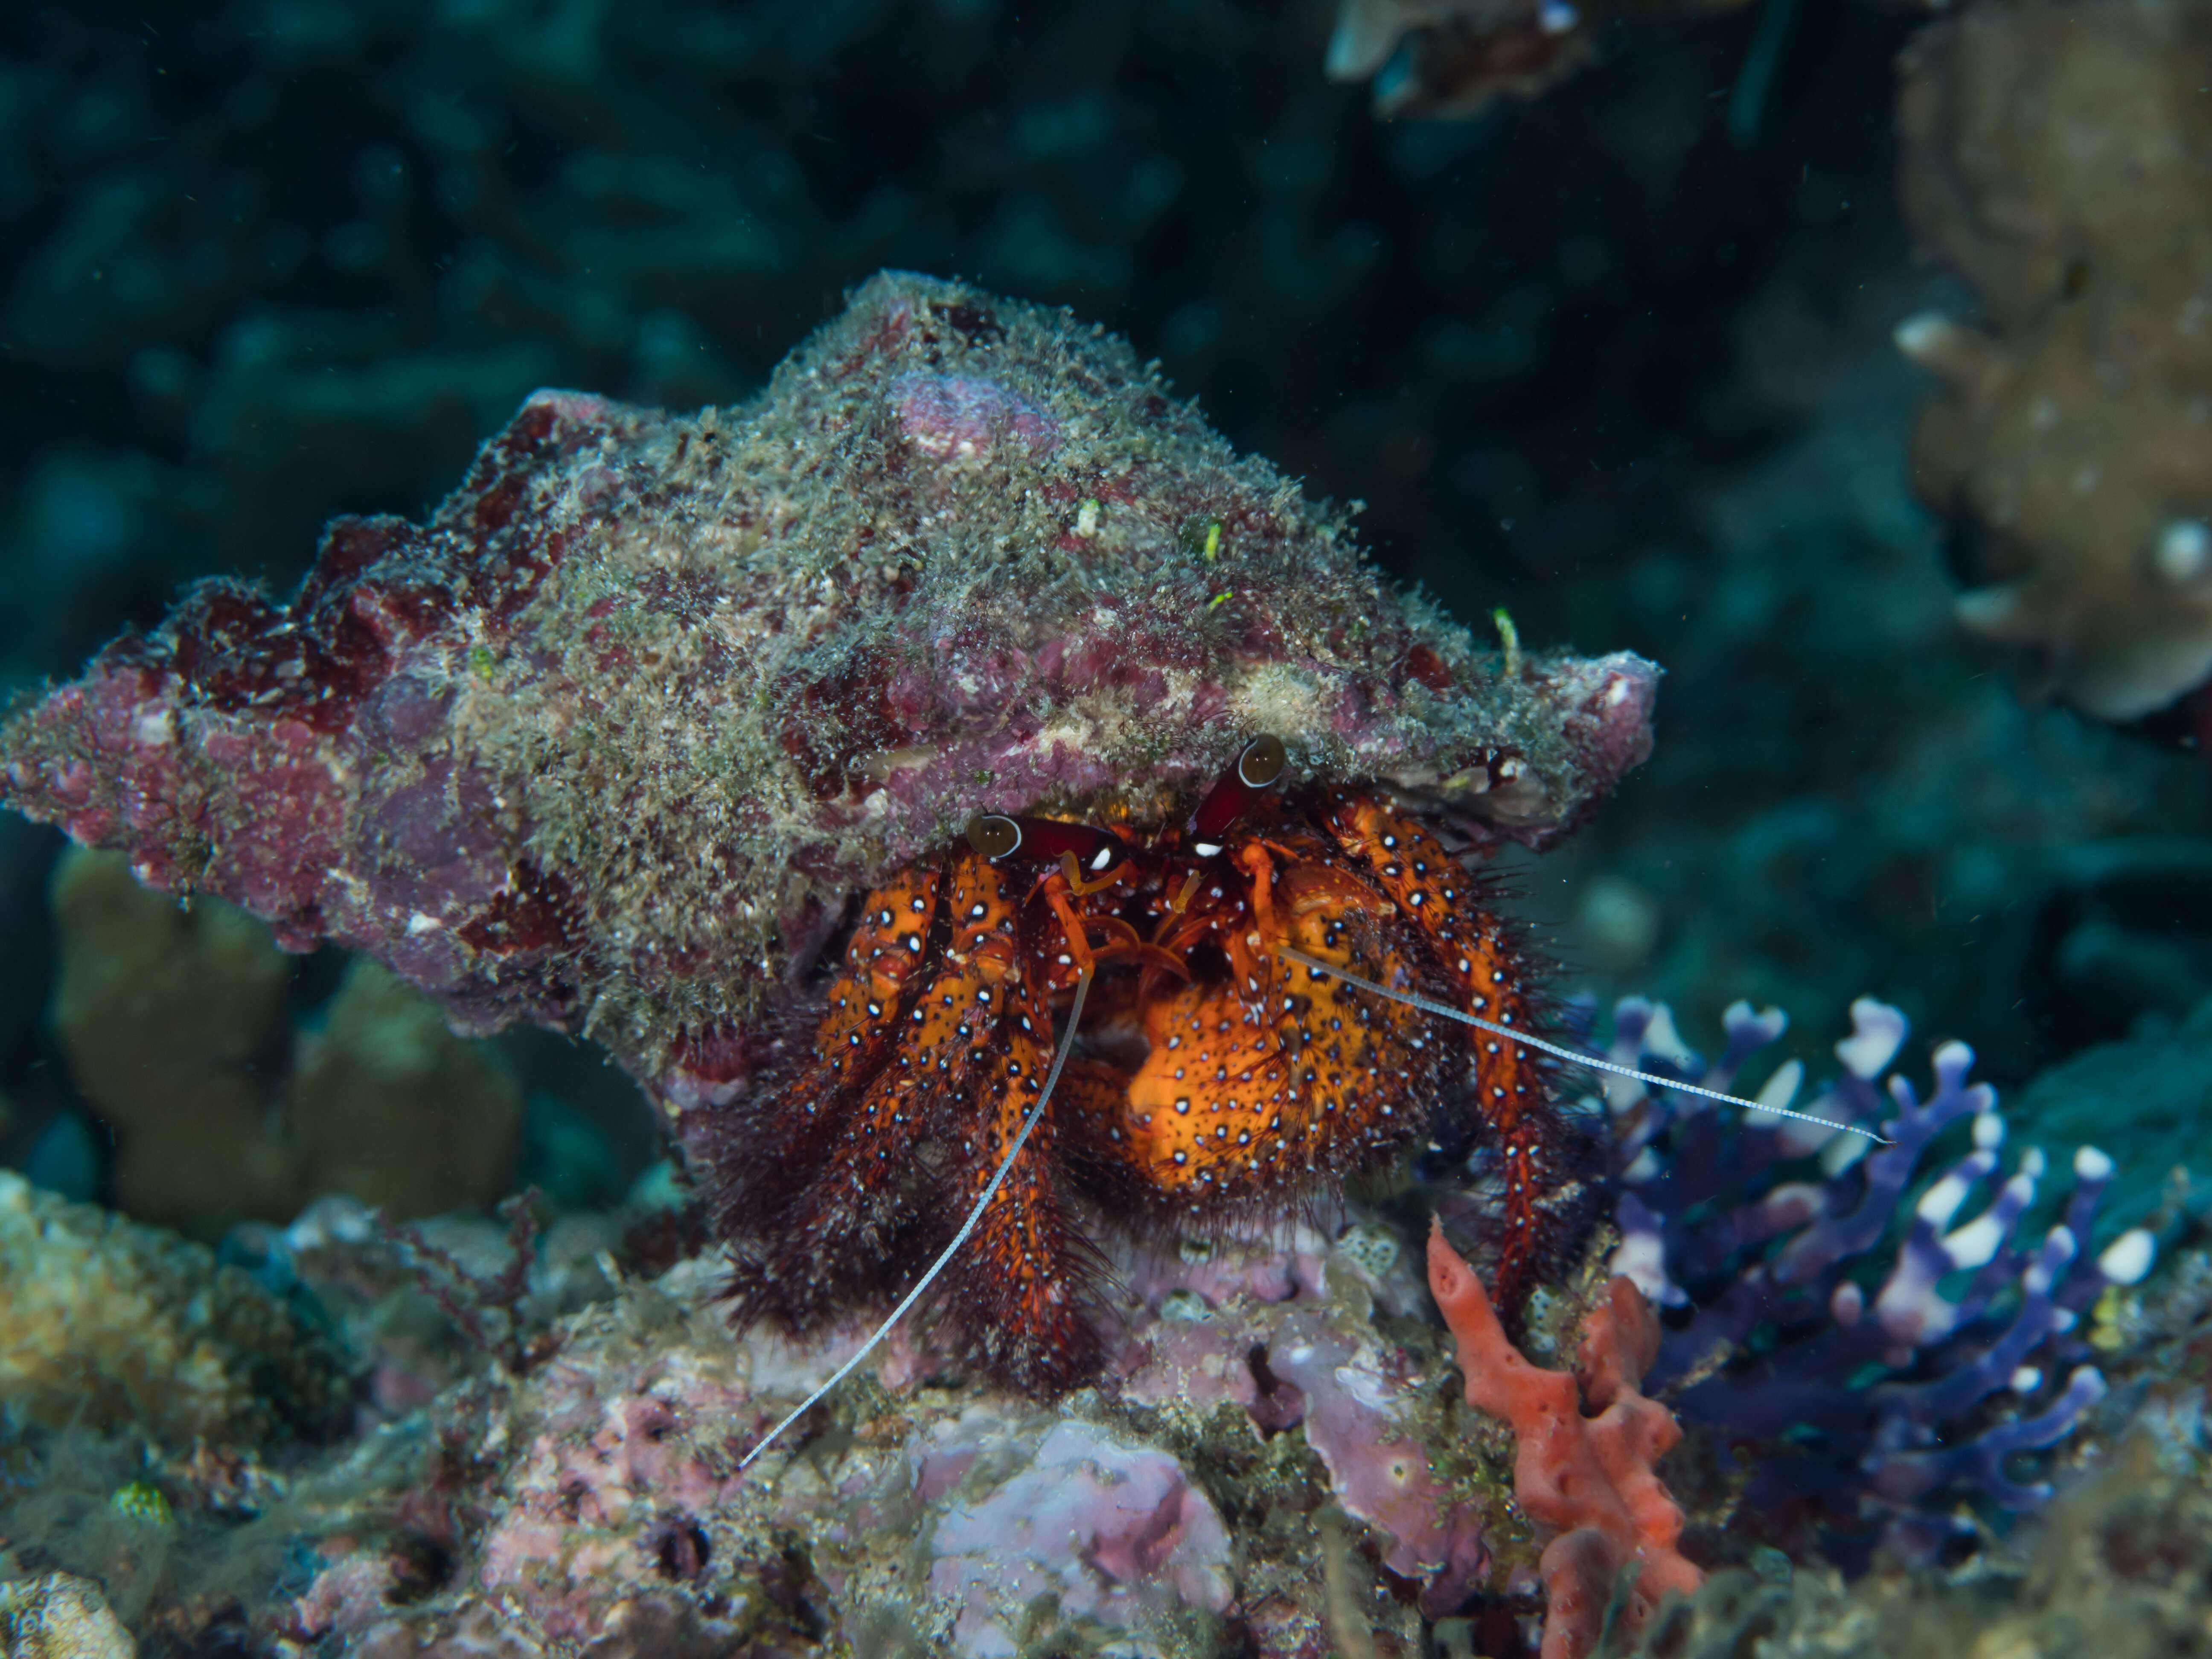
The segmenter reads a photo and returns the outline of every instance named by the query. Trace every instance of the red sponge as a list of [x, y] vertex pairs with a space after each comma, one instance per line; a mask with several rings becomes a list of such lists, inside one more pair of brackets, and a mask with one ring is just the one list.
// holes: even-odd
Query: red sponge
[[1638, 1389], [1659, 1346], [1657, 1322], [1634, 1285], [1621, 1276], [1610, 1280], [1607, 1302], [1589, 1317], [1576, 1375], [1533, 1366], [1509, 1341], [1479, 1279], [1437, 1230], [1429, 1241], [1429, 1285], [1455, 1338], [1469, 1403], [1510, 1423], [1516, 1437], [1516, 1498], [1531, 1521], [1556, 1533], [1540, 1560], [1548, 1607], [1541, 1659], [1581, 1659], [1595, 1650], [1618, 1572], [1632, 1560], [1641, 1566], [1622, 1617], [1626, 1632], [1639, 1629], [1668, 1592], [1691, 1593], [1703, 1582], [1703, 1572], [1676, 1550], [1683, 1517], [1655, 1472], [1656, 1460], [1681, 1437], [1673, 1414]]

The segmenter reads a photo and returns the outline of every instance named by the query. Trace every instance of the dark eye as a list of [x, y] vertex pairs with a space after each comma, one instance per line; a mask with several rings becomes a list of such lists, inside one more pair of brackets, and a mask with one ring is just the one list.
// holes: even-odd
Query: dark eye
[[1270, 787], [1280, 777], [1287, 763], [1286, 750], [1281, 740], [1272, 735], [1261, 735], [1245, 746], [1237, 763], [1237, 778], [1249, 788], [1258, 790]]
[[1008, 856], [1019, 848], [1023, 838], [1020, 826], [1011, 817], [985, 813], [970, 819], [966, 830], [966, 838], [973, 849], [986, 859], [995, 860]]

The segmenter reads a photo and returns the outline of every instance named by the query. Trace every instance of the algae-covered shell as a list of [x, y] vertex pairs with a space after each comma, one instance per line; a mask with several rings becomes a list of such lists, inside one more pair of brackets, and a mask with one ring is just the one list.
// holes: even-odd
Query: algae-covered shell
[[871, 279], [747, 406], [678, 417], [567, 392], [534, 394], [429, 520], [340, 519], [298, 592], [282, 602], [234, 580], [202, 584], [151, 636], [125, 638], [0, 730], [0, 799], [94, 844], [125, 847], [148, 884], [234, 899], [301, 949], [325, 937], [366, 951], [441, 997], [458, 1024], [483, 1031], [521, 1018], [593, 1031], [678, 1098], [723, 1093], [752, 1068], [768, 994], [810, 965], [853, 890], [951, 836], [971, 812], [1073, 811], [1155, 820], [1211, 777], [1255, 731], [1278, 732], [1306, 775], [1380, 785], [1483, 837], [1542, 844], [1571, 827], [1648, 749], [1656, 669], [1635, 656], [1500, 658], [1363, 562], [1345, 522], [1260, 459], [1241, 459], [1118, 339], [1066, 315], [908, 274]]

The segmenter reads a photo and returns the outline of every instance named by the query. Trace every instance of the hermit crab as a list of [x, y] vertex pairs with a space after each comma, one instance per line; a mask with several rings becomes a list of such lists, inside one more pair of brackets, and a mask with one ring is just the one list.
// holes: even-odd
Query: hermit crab
[[[720, 1232], [737, 1243], [737, 1314], [804, 1330], [914, 1274], [943, 1248], [997, 1172], [1000, 1185], [951, 1270], [945, 1305], [974, 1358], [1005, 1382], [1036, 1393], [1061, 1390], [1097, 1370], [1100, 1340], [1082, 1304], [1094, 1272], [1085, 1211], [1167, 1218], [1202, 1227], [1244, 1214], [1284, 1214], [1346, 1176], [1389, 1161], [1445, 1118], [1472, 1115], [1497, 1151], [1503, 1187], [1494, 1280], [1500, 1302], [1516, 1309], [1572, 1225], [1576, 1188], [1546, 1055], [1510, 1037], [1449, 1024], [1363, 984], [1449, 1002], [1534, 1036], [1536, 1012], [1525, 954], [1475, 876], [1430, 831], [1369, 793], [1286, 784], [1285, 744], [1261, 735], [1183, 818], [1156, 830], [998, 814], [978, 814], [954, 848], [906, 866], [866, 896], [806, 1060], [783, 1085], [759, 1091], [725, 1120], [727, 1151], [715, 1161]], [[1054, 1078], [1054, 1012], [1080, 1036]], [[1008, 1152], [1049, 1083], [1055, 1092], [1018, 1156]]]
[[1476, 872], [1507, 842], [1540, 850], [1570, 832], [1648, 752], [1658, 670], [1638, 657], [1488, 645], [1365, 562], [1346, 510], [1234, 450], [1122, 343], [1066, 315], [907, 273], [873, 277], [741, 408], [678, 416], [570, 392], [534, 393], [428, 520], [339, 519], [289, 597], [217, 579], [0, 723], [0, 803], [127, 853], [143, 883], [241, 903], [295, 950], [331, 940], [380, 959], [474, 1033], [525, 1020], [599, 1040], [635, 1075], [716, 1211], [739, 1316], [805, 1330], [951, 1273], [945, 1322], [981, 1370], [1043, 1395], [1091, 1373], [1101, 1340], [1085, 1310], [1100, 1223], [1204, 1228], [1285, 1213], [1440, 1131], [1486, 1137], [1498, 1166], [1495, 1277], [1510, 1307], [1570, 1228], [1574, 1190], [1524, 955]]
[[1336, 787], [1285, 787], [1285, 746], [1264, 735], [1249, 742], [1186, 817], [1156, 829], [986, 813], [970, 819], [963, 843], [908, 866], [866, 896], [805, 1059], [720, 1122], [728, 1143], [713, 1163], [719, 1231], [733, 1244], [733, 1317], [802, 1333], [904, 1289], [891, 1320], [744, 1456], [749, 1464], [850, 1370], [942, 1274], [947, 1322], [974, 1363], [1017, 1389], [1051, 1395], [1094, 1375], [1103, 1347], [1086, 1301], [1100, 1275], [1085, 1224], [1100, 1213], [1203, 1231], [1247, 1217], [1278, 1218], [1441, 1131], [1486, 1143], [1497, 1173], [1491, 1297], [1510, 1324], [1578, 1237], [1589, 1137], [1561, 1109], [1554, 1072], [1561, 1060], [1794, 1118], [1806, 1115], [1632, 1069], [1540, 1036], [1541, 1005], [1517, 931], [1495, 908], [1493, 886], [1419, 821], [1370, 794]]

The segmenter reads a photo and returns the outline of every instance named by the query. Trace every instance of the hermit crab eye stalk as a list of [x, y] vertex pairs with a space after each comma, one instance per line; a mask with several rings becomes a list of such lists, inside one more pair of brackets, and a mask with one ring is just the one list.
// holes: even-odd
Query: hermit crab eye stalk
[[1282, 776], [1289, 761], [1283, 741], [1270, 733], [1254, 738], [1240, 754], [1236, 768], [1237, 779], [1249, 789], [1261, 791], [1271, 787]]
[[1212, 856], [1219, 851], [1224, 836], [1256, 805], [1263, 795], [1282, 778], [1287, 768], [1287, 753], [1282, 740], [1268, 733], [1254, 738], [1244, 746], [1232, 767], [1215, 783], [1189, 819], [1185, 830], [1199, 856]]
[[1012, 817], [994, 814], [981, 814], [969, 820], [965, 831], [966, 838], [975, 852], [988, 860], [995, 860], [1012, 855], [1021, 848], [1024, 838], [1020, 823]]
[[1024, 863], [1050, 864], [1073, 859], [1077, 878], [1087, 884], [1103, 878], [1126, 860], [1129, 852], [1124, 842], [1098, 827], [1049, 819], [981, 813], [969, 821], [965, 834], [970, 847], [983, 858], [997, 863], [1017, 857]]

